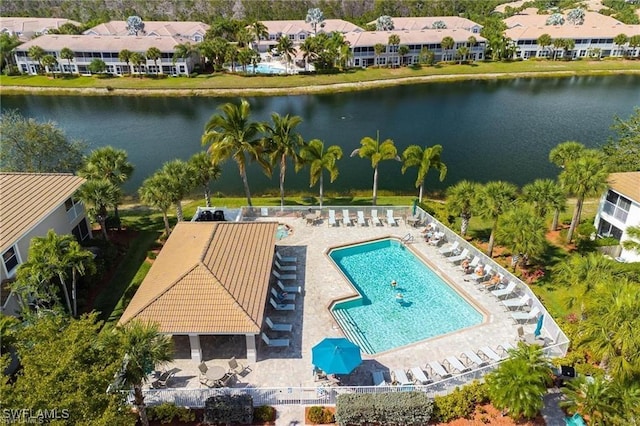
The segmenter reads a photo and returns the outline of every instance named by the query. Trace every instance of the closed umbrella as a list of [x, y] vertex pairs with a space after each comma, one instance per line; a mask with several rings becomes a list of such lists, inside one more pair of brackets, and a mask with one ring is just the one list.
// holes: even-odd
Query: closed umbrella
[[413, 202], [412, 215], [415, 216], [417, 211], [417, 209], [418, 199], [414, 199]]
[[350, 374], [362, 361], [359, 347], [345, 338], [326, 338], [312, 348], [312, 363], [323, 371], [328, 374]]
[[534, 332], [534, 335], [536, 338], [540, 336], [541, 334], [542, 329], [544, 320], [544, 315], [540, 315], [538, 318], [537, 324], [536, 328]]

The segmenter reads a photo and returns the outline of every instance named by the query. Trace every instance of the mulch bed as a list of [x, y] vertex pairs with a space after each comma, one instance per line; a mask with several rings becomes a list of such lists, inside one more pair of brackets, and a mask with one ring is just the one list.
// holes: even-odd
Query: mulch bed
[[486, 425], [505, 426], [542, 426], [547, 425], [543, 417], [539, 416], [535, 419], [531, 421], [526, 421], [518, 422], [507, 416], [503, 416], [498, 409], [489, 404], [477, 406], [472, 419], [459, 419], [446, 423], [438, 423], [437, 426], [482, 426]]

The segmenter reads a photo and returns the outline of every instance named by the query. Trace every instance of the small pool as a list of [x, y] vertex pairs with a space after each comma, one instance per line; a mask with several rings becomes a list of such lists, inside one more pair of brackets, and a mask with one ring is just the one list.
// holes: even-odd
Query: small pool
[[[483, 321], [483, 316], [409, 249], [396, 239], [385, 239], [339, 248], [329, 251], [329, 256], [362, 297], [337, 303], [332, 308], [332, 313], [349, 339], [360, 346], [365, 353], [372, 354], [382, 352], [479, 324]], [[395, 288], [391, 284], [392, 280], [397, 282]]]
[[286, 73], [285, 69], [279, 68], [280, 67], [275, 67], [267, 63], [260, 63], [254, 66], [252, 65], [247, 65], [247, 73], [268, 74], [284, 74]]

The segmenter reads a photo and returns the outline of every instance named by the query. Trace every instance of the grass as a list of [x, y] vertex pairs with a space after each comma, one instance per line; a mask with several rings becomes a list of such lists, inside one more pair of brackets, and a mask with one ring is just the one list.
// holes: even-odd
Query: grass
[[[55, 79], [45, 76], [0, 76], [0, 82], [4, 95], [35, 87], [42, 88], [37, 94], [48, 94], [57, 93], [61, 89], [97, 89], [94, 93], [83, 91], [81, 95], [134, 94], [136, 90], [162, 90], [156, 95], [165, 96], [201, 95], [218, 96], [228, 96], [230, 91], [247, 96], [300, 93], [354, 90], [371, 87], [369, 84], [360, 87], [360, 83], [377, 82], [376, 86], [387, 86], [401, 84], [414, 84], [417, 77], [424, 78], [429, 77], [428, 81], [457, 80], [477, 78], [509, 78], [536, 73], [540, 76], [609, 75], [622, 72], [627, 73], [640, 72], [640, 62], [627, 60], [589, 61], [525, 61], [503, 62], [480, 62], [462, 65], [447, 63], [422, 68], [404, 67], [394, 69], [382, 68], [352, 69], [344, 73], [329, 75], [248, 76], [226, 73], [200, 75], [194, 78], [180, 77], [161, 78], [64, 76]], [[356, 82], [355, 87], [341, 88], [331, 85]], [[198, 92], [206, 89], [216, 89], [216, 92]], [[130, 90], [132, 93], [122, 93], [121, 90]], [[150, 92], [141, 92], [144, 96], [149, 96]]]

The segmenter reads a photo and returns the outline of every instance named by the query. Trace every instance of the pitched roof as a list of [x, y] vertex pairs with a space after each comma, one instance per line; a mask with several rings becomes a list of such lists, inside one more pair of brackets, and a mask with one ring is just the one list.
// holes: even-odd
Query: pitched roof
[[[507, 18], [503, 20], [507, 27], [507, 28], [522, 27], [553, 27], [546, 24], [547, 19], [552, 15], [546, 14], [537, 14], [535, 9], [526, 9], [525, 11]], [[584, 21], [582, 25], [573, 25], [566, 20], [566, 13], [562, 14], [565, 18], [565, 22], [561, 27], [578, 28], [583, 27], [587, 28], [594, 27], [611, 27], [624, 24], [614, 18], [595, 12], [585, 11]]]
[[638, 203], [640, 203], [640, 171], [635, 172], [631, 172], [611, 173], [607, 180], [609, 187], [620, 194], [629, 198]]
[[[475, 26], [482, 28], [483, 27], [479, 24], [466, 18], [454, 16], [441, 16], [437, 17], [393, 17], [391, 18], [394, 24], [394, 30], [413, 30], [432, 29], [433, 24], [438, 21], [443, 21], [448, 29], [462, 29], [469, 30]], [[375, 20], [368, 23], [368, 25], [376, 25], [376, 20]]]
[[390, 35], [395, 34], [400, 37], [400, 44], [404, 45], [409, 44], [440, 44], [443, 38], [449, 36], [453, 38], [455, 42], [466, 42], [471, 35], [479, 42], [477, 43], [486, 42], [486, 39], [478, 34], [472, 33], [466, 30], [458, 29], [431, 30], [405, 31], [371, 31], [355, 33], [349, 33], [345, 35], [345, 39], [349, 42], [351, 47], [373, 46], [379, 43], [386, 46]]
[[623, 33], [629, 36], [636, 35], [640, 35], [640, 25], [628, 25], [624, 24], [613, 26], [600, 27], [580, 25], [575, 26], [566, 24], [559, 26], [549, 26], [545, 25], [539, 26], [521, 27], [519, 26], [507, 29], [504, 34], [513, 40], [531, 39], [535, 40], [544, 34], [548, 34], [553, 38], [566, 38], [575, 39], [595, 37], [604, 38], [614, 38], [619, 34]]
[[21, 51], [27, 51], [30, 47], [35, 45], [40, 47], [47, 51], [58, 51], [65, 47], [75, 51], [110, 52], [119, 52], [124, 49], [128, 49], [134, 52], [145, 52], [151, 47], [155, 47], [164, 52], [173, 52], [176, 45], [190, 41], [189, 39], [178, 37], [149, 37], [127, 36], [103, 36], [81, 35], [44, 35], [35, 39], [29, 41], [17, 47], [16, 50]]
[[2, 225], [0, 229], [0, 252], [4, 252], [8, 248], [14, 244], [26, 233], [45, 218], [54, 210], [64, 203], [86, 180], [73, 174], [53, 173], [0, 173], [0, 218]]
[[[201, 22], [195, 21], [143, 21], [144, 26], [143, 30], [136, 36], [185, 36], [189, 37], [197, 33], [204, 35], [210, 26]], [[85, 31], [84, 34], [93, 35], [116, 36], [128, 36], [127, 21], [114, 21], [116, 20], [100, 24]]]
[[52, 29], [58, 29], [62, 24], [70, 23], [77, 26], [82, 26], [79, 22], [63, 18], [48, 18], [26, 17], [0, 17], [0, 31], [5, 31], [11, 34], [19, 34], [20, 40], [25, 41], [39, 34], [43, 34]]
[[[305, 20], [278, 20], [276, 21], [260, 21], [267, 27], [269, 34], [281, 33], [285, 34], [312, 33], [314, 32], [310, 23], [306, 23]], [[354, 31], [361, 31], [363, 29], [354, 24], [340, 19], [326, 19], [317, 28], [318, 33], [322, 32], [329, 33], [336, 31], [343, 33], [346, 33]]]
[[180, 222], [174, 229], [118, 323], [124, 324], [135, 318], [158, 323], [161, 332], [176, 334], [196, 333], [203, 334], [258, 334], [261, 328], [267, 297], [277, 226], [277, 222]]

